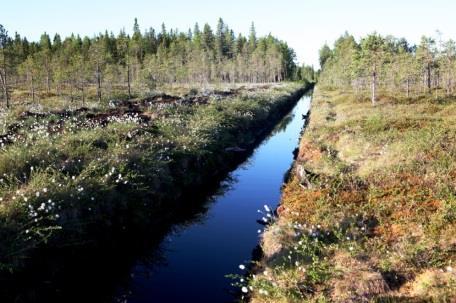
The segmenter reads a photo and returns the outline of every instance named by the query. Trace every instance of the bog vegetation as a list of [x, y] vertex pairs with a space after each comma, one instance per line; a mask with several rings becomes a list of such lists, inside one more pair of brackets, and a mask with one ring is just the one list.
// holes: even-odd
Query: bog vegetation
[[243, 155], [242, 151], [251, 149], [257, 138], [275, 123], [295, 102], [302, 84], [284, 84], [269, 86], [254, 86], [204, 95], [192, 93], [184, 97], [159, 96], [154, 98], [119, 103], [113, 108], [102, 108], [55, 111], [44, 113], [25, 112], [18, 116], [7, 116], [2, 127], [5, 134], [1, 138], [0, 165], [0, 269], [17, 270], [30, 262], [29, 257], [38, 248], [103, 245], [103, 239], [109, 239], [117, 234], [154, 225], [167, 224], [166, 218], [171, 215], [183, 193], [191, 189], [196, 189], [225, 172]]
[[215, 33], [207, 23], [201, 30], [198, 25], [187, 33], [166, 29], [164, 24], [158, 34], [153, 28], [141, 33], [136, 19], [131, 37], [122, 30], [117, 36], [107, 32], [91, 38], [74, 35], [63, 39], [57, 33], [53, 39], [43, 33], [39, 42], [31, 42], [17, 34], [12, 38], [0, 24], [0, 94], [5, 104], [0, 119], [0, 275], [24, 269], [45, 251], [71, 247], [96, 248], [131, 230], [142, 230], [167, 224], [183, 194], [197, 189], [226, 172], [253, 147], [257, 140], [266, 133], [295, 102], [307, 83], [291, 83], [284, 80], [313, 78], [313, 68], [296, 66], [294, 51], [284, 42], [270, 35], [257, 38], [253, 24], [248, 38], [237, 35], [220, 18]]
[[450, 302], [456, 297], [456, 244], [454, 235], [456, 231], [456, 106], [454, 99], [454, 46], [452, 41], [436, 44], [433, 39], [424, 38], [419, 46], [410, 46], [406, 41], [374, 34], [362, 39], [360, 43], [347, 34], [338, 39], [333, 49], [323, 47], [321, 60], [323, 67], [314, 96], [309, 123], [301, 141], [292, 176], [284, 190], [278, 219], [264, 233], [262, 243], [264, 258], [256, 264], [256, 274], [243, 279], [240, 285], [253, 302]]
[[184, 33], [174, 29], [167, 30], [164, 24], [159, 32], [152, 28], [142, 32], [135, 18], [132, 36], [128, 35], [123, 29], [118, 35], [106, 32], [92, 37], [82, 37], [75, 35], [63, 38], [58, 33], [52, 38], [44, 32], [39, 42], [31, 42], [17, 33], [12, 38], [0, 24], [0, 74], [1, 94], [7, 106], [12, 102], [31, 102], [36, 103], [47, 101], [56, 103], [63, 100], [84, 102], [88, 99], [100, 101], [115, 98], [142, 96], [165, 84], [191, 84], [197, 86], [209, 83], [242, 83], [275, 82], [312, 76], [312, 71], [309, 67], [297, 68], [295, 61], [295, 53], [286, 43], [270, 35], [263, 37], [257, 37], [253, 22], [248, 37], [237, 35], [220, 18], [215, 31], [206, 23], [202, 29], [196, 23], [193, 30]]

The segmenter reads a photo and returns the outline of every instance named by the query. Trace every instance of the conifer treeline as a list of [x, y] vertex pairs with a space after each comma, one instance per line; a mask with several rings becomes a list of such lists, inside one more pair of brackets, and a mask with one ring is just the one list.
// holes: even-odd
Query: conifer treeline
[[398, 39], [392, 36], [382, 36], [376, 33], [371, 34], [361, 39], [359, 43], [353, 37], [347, 33], [337, 40], [332, 49], [326, 45], [320, 50], [320, 64], [322, 68], [322, 73], [319, 79], [320, 83], [340, 88], [351, 88], [357, 93], [363, 93], [370, 92], [372, 103], [375, 104], [379, 92], [394, 95], [401, 94], [405, 97], [414, 97], [434, 92], [440, 94], [453, 95], [456, 91], [456, 41], [423, 36], [418, 45], [413, 45], [403, 38]]
[[164, 24], [158, 34], [152, 27], [142, 33], [135, 18], [132, 35], [127, 35], [123, 29], [117, 36], [107, 31], [92, 38], [75, 35], [62, 39], [58, 33], [52, 38], [44, 32], [39, 42], [30, 42], [16, 33], [14, 37], [9, 37], [7, 32], [0, 24], [0, 75], [1, 93], [8, 103], [12, 91], [16, 89], [26, 91], [25, 98], [29, 98], [33, 101], [39, 96], [56, 94], [84, 100], [93, 90], [95, 98], [101, 100], [122, 93], [129, 96], [154, 88], [158, 85], [167, 83], [250, 82], [276, 82], [298, 77], [301, 70], [296, 67], [294, 51], [284, 42], [270, 35], [258, 38], [253, 23], [248, 38], [241, 35], [235, 36], [234, 32], [220, 18], [215, 33], [207, 23], [201, 30], [198, 24], [186, 33], [175, 30], [168, 31]]

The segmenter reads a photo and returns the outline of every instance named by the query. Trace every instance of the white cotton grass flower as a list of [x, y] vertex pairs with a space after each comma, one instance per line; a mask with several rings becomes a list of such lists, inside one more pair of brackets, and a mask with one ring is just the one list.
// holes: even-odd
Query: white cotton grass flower
[[248, 293], [248, 288], [244, 286], [244, 287], [241, 288], [241, 291], [244, 293]]
[[245, 270], [246, 267], [244, 266], [246, 265], [240, 264], [239, 267], [241, 270]]
[[268, 205], [264, 205], [264, 209], [268, 212], [271, 212], [271, 210]]

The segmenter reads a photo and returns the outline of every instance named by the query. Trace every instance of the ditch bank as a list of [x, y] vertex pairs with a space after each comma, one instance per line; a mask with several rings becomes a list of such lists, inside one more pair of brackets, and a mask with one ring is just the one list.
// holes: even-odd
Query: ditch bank
[[360, 102], [355, 93], [317, 86], [314, 91], [310, 121], [302, 137], [290, 177], [282, 192], [281, 204], [277, 210], [277, 216], [263, 235], [261, 245], [263, 256], [253, 268], [254, 275], [248, 275], [242, 284], [246, 299], [254, 303], [295, 302], [355, 302], [380, 301], [449, 302], [455, 298], [456, 277], [454, 268], [456, 244], [454, 240], [455, 224], [455, 147], [456, 129], [453, 122], [455, 105], [451, 103], [437, 103], [431, 98], [399, 99], [395, 96], [383, 96], [377, 106], [373, 107], [368, 101]]
[[[133, 187], [126, 184], [98, 188], [97, 184], [84, 183], [84, 190], [92, 194], [84, 199], [100, 201], [87, 207], [83, 200], [60, 208], [58, 220], [52, 222], [46, 241], [15, 243], [15, 254], [2, 254], [3, 268], [1, 294], [5, 299], [21, 302], [29, 302], [38, 301], [44, 298], [49, 302], [62, 295], [68, 300], [67, 293], [75, 290], [66, 282], [73, 281], [75, 277], [93, 281], [93, 277], [103, 278], [104, 270], [123, 258], [127, 259], [125, 266], [119, 266], [121, 271], [147, 247], [158, 243], [174, 224], [184, 221], [199, 208], [198, 203], [221, 180], [250, 154], [256, 145], [264, 139], [278, 122], [310, 87], [310, 85], [278, 98], [273, 102], [267, 102], [268, 109], [267, 113], [258, 112], [254, 119], [240, 121], [214, 135], [210, 146], [202, 152], [195, 153], [178, 151], [172, 154], [172, 160], [152, 173], [146, 167], [156, 164], [147, 157], [147, 147], [129, 152], [129, 168], [143, 182], [135, 182]], [[10, 231], [2, 229], [2, 234], [9, 235], [9, 239], [14, 238], [14, 225], [10, 223]], [[183, 197], [194, 196], [193, 202], [197, 205], [182, 204]], [[64, 200], [74, 196], [66, 192], [59, 192], [59, 199]], [[76, 290], [71, 300], [77, 301]], [[99, 274], [92, 275], [92, 270]], [[58, 199], [54, 194], [53, 199]]]

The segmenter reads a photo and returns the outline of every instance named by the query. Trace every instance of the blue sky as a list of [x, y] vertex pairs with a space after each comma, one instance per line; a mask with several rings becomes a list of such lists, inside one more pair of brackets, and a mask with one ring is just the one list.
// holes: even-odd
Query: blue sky
[[15, 0], [1, 0], [0, 9], [0, 24], [4, 25], [10, 33], [18, 32], [32, 40], [37, 40], [41, 33], [45, 31], [52, 35], [57, 31], [64, 36], [74, 33], [91, 36], [106, 29], [116, 33], [122, 28], [131, 31], [133, 20], [136, 16], [142, 29], [150, 27], [159, 28], [164, 21], [168, 28], [178, 28], [185, 31], [197, 21], [201, 24], [207, 22], [215, 27], [218, 17], [222, 17], [236, 32], [248, 33], [250, 22], [254, 21], [259, 35], [271, 33], [288, 42], [297, 52], [299, 61], [316, 65], [318, 61], [318, 49], [326, 42], [331, 43], [346, 30], [358, 37], [374, 31], [406, 38], [413, 42], [418, 42], [422, 34], [434, 35], [437, 29], [444, 33], [444, 38], [456, 38], [456, 1], [444, 0], [384, 0], [380, 1], [358, 0], [241, 0], [210, 1], [196, 0], [187, 1], [169, 0], [110, 0], [74, 0], [70, 1], [44, 0], [35, 1]]

